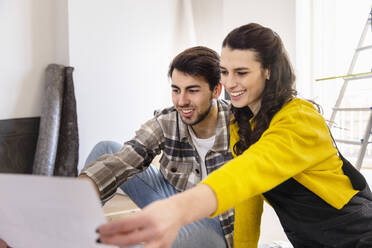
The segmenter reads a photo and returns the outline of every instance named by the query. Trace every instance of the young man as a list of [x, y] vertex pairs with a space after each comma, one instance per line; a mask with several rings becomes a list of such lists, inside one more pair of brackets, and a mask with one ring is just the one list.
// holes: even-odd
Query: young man
[[[95, 147], [87, 160], [87, 164], [82, 171], [80, 176], [90, 179], [96, 186], [102, 201], [110, 199], [119, 187], [141, 208], [156, 200], [165, 198], [194, 186], [214, 170], [218, 168], [231, 159], [232, 155], [229, 149], [229, 134], [230, 108], [228, 103], [222, 100], [217, 100], [221, 92], [219, 57], [217, 53], [205, 47], [194, 47], [184, 51], [174, 58], [170, 66], [168, 74], [172, 82], [172, 99], [174, 106], [155, 113], [154, 117], [141, 126], [132, 140], [125, 142], [124, 146], [111, 142], [102, 142]], [[173, 247], [232, 247], [233, 219], [233, 211], [231, 210], [213, 219], [207, 218], [184, 227], [179, 232]], [[155, 156], [161, 153], [160, 171], [150, 164]]]

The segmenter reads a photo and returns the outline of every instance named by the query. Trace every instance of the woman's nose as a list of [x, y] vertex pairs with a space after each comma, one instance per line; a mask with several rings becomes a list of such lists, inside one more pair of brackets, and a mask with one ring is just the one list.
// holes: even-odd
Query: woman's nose
[[229, 75], [228, 77], [227, 75], [223, 81], [223, 84], [226, 89], [234, 89], [232, 88], [236, 87], [237, 83], [236, 85], [236, 81], [234, 77]]

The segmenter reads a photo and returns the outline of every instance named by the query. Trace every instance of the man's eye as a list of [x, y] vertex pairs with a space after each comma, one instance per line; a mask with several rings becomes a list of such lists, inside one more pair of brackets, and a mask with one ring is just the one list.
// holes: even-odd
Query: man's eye
[[221, 71], [222, 76], [223, 75], [227, 75], [228, 74], [227, 71]]
[[199, 92], [199, 90], [189, 90], [190, 93], [195, 93]]
[[249, 72], [238, 72], [236, 73], [240, 76], [245, 75]]
[[178, 92], [179, 94], [179, 90], [175, 89], [172, 89], [172, 92], [177, 94]]

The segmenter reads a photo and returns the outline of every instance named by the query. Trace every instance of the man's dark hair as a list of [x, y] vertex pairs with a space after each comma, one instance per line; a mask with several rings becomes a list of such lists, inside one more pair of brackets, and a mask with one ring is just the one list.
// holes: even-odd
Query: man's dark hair
[[206, 47], [201, 46], [197, 46], [185, 50], [174, 58], [169, 67], [168, 75], [171, 79], [174, 69], [192, 76], [203, 77], [208, 84], [211, 90], [212, 90], [217, 86], [220, 81], [220, 62], [219, 55], [213, 50]]

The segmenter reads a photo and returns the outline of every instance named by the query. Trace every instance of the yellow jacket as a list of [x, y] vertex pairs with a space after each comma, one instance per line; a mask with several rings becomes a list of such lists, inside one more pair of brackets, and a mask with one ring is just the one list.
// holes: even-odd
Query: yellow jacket
[[[242, 154], [237, 156], [233, 152], [234, 158], [219, 169], [210, 174], [202, 183], [209, 185], [215, 192], [218, 203], [217, 209], [213, 216], [217, 215], [235, 206], [234, 247], [257, 247], [262, 209], [262, 194], [274, 188], [291, 177], [321, 198], [330, 205], [337, 209], [341, 209], [358, 191], [354, 190], [348, 177], [344, 175], [341, 161], [334, 146], [324, 119], [310, 102], [299, 99], [295, 99], [287, 103], [282, 108], [273, 118], [268, 128], [262, 135], [260, 139]], [[230, 127], [230, 142], [231, 150], [239, 138], [237, 132], [239, 127], [234, 122]]]

